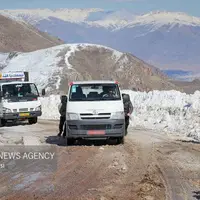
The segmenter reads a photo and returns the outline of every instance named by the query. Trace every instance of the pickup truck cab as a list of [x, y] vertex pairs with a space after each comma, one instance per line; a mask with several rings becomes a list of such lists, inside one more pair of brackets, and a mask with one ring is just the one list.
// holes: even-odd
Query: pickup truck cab
[[112, 138], [117, 139], [118, 143], [124, 143], [125, 127], [124, 109], [122, 95], [118, 83], [114, 81], [81, 81], [79, 82], [74, 82], [70, 83], [67, 101], [66, 116], [66, 134], [67, 142], [69, 145], [74, 143], [75, 139], [107, 139]]

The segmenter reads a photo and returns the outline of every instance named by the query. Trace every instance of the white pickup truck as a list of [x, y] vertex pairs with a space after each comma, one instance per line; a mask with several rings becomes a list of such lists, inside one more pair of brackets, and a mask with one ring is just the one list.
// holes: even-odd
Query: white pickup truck
[[[37, 123], [38, 116], [42, 116], [42, 112], [41, 103], [38, 98], [39, 94], [38, 90], [36, 86], [33, 82], [29, 82], [29, 76], [28, 72], [3, 72], [5, 73], [0, 73], [0, 118], [1, 126], [5, 126], [5, 124], [9, 121], [28, 120], [29, 124], [33, 124]], [[45, 95], [45, 90], [42, 90], [42, 95]]]
[[79, 82], [74, 82], [70, 83], [67, 102], [66, 115], [66, 134], [67, 142], [69, 145], [74, 143], [75, 139], [106, 139], [113, 138], [117, 139], [118, 143], [124, 143], [125, 127], [124, 107], [122, 96], [118, 83], [114, 81], [81, 81]]

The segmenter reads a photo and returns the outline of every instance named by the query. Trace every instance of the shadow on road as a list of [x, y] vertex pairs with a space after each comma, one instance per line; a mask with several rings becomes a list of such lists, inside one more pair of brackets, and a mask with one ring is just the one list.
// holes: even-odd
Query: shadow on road
[[61, 137], [55, 136], [50, 136], [46, 138], [46, 143], [50, 144], [54, 144], [60, 146], [67, 146], [66, 140]]
[[32, 125], [30, 124], [26, 121], [22, 121], [20, 122], [8, 122], [3, 126], [1, 127], [8, 127], [19, 126], [23, 126]]
[[[75, 145], [69, 145], [72, 146], [95, 146], [112, 145], [116, 145], [116, 140], [76, 140], [74, 144]], [[60, 146], [67, 146], [67, 139], [66, 139], [62, 137], [54, 136], [50, 136], [46, 138], [46, 143], [50, 144], [54, 144]]]
[[192, 192], [194, 193], [193, 197], [198, 200], [200, 200], [200, 191], [196, 191]]

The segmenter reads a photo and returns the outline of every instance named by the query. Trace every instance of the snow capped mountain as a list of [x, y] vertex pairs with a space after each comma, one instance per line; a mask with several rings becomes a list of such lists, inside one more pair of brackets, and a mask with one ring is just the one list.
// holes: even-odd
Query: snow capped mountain
[[[155, 27], [158, 26], [173, 24], [185, 25], [200, 26], [200, 18], [187, 15], [187, 14], [179, 12], [166, 12], [156, 11], [141, 15], [135, 15], [132, 13], [123, 9], [118, 11], [104, 11], [103, 9], [95, 8], [89, 9], [57, 9], [53, 10], [47, 9], [32, 9], [28, 10], [24, 9], [18, 10], [1, 10], [0, 13], [4, 15], [12, 17], [18, 19], [24, 20], [32, 24], [35, 24], [42, 20], [47, 19], [51, 17], [59, 19], [64, 21], [80, 23], [83, 22], [90, 24], [94, 24], [99, 25], [105, 27], [109, 27], [109, 25], [114, 25], [119, 27], [119, 29], [125, 26], [132, 27], [139, 24], [142, 25], [154, 24]], [[120, 23], [120, 27], [118, 23]]]
[[152, 12], [139, 16], [138, 16], [131, 22], [127, 25], [130, 27], [140, 24], [141, 25], [147, 25], [151, 24], [155, 26], [155, 27], [167, 25], [174, 25], [176, 24], [183, 25], [200, 26], [200, 18], [187, 15], [187, 14], [179, 12], [167, 12], [155, 11], [157, 12]]
[[167, 78], [157, 69], [151, 66], [130, 54], [126, 54], [105, 46], [93, 44], [83, 44], [65, 44], [50, 48], [27, 53], [7, 54], [0, 54], [0, 65], [2, 65], [3, 72], [10, 71], [29, 71], [30, 77], [30, 81], [34, 82], [38, 85], [39, 89], [46, 88], [49, 93], [66, 92], [68, 88], [68, 82], [76, 80], [100, 80], [111, 79], [119, 81], [122, 88], [126, 88], [144, 91], [145, 90], [151, 90], [152, 88], [161, 89], [177, 89], [177, 87], [169, 82]]
[[95, 9], [62, 9], [52, 10], [46, 9], [24, 10], [8, 10], [0, 11], [2, 14], [31, 23], [40, 30], [48, 33], [61, 39], [67, 43], [90, 43], [108, 46], [123, 52], [128, 52], [153, 65], [163, 69], [173, 69], [191, 71], [196, 71], [200, 72], [199, 66], [200, 60], [199, 51], [200, 53], [200, 18], [187, 15], [188, 14], [177, 12], [165, 12], [157, 11], [139, 15], [135, 15], [135, 14], [125, 10], [113, 11], [108, 11], [93, 8]]
[[[118, 12], [113, 12], [108, 14], [105, 16], [95, 20], [89, 20], [92, 18], [88, 18], [87, 24], [99, 25], [103, 27], [109, 28], [110, 27], [118, 27], [114, 30], [119, 30], [123, 28], [132, 28], [136, 26], [140, 26], [151, 25], [155, 28], [159, 28], [166, 25], [170, 25], [172, 29], [176, 25], [182, 26], [183, 25], [196, 26], [200, 26], [200, 18], [187, 15], [187, 14], [179, 12], [166, 12], [156, 11], [141, 15], [135, 15], [125, 11], [116, 11]], [[89, 15], [94, 15], [98, 13], [94, 12]]]
[[65, 21], [74, 22], [83, 22], [88, 17], [90, 13], [101, 11], [103, 11], [101, 9], [97, 9], [93, 8], [95, 9], [57, 9], [53, 10], [47, 9], [32, 9], [28, 10], [24, 9], [20, 10], [4, 10], [0, 11], [0, 13], [7, 16], [14, 17], [19, 19], [24, 20], [31, 24], [35, 24], [39, 22], [41, 20], [47, 19], [50, 17], [54, 17]]

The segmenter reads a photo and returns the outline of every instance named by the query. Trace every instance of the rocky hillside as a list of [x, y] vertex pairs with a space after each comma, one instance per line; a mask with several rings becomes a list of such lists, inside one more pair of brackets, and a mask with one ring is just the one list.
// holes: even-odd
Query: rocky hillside
[[13, 51], [28, 52], [36, 50], [55, 46], [63, 43], [62, 41], [38, 30], [32, 26], [26, 23], [20, 21], [16, 21], [1, 15], [0, 16], [0, 52], [9, 52]]
[[5, 54], [0, 54], [0, 64], [4, 71], [21, 70], [25, 70], [30, 72], [30, 80], [36, 82], [40, 89], [45, 88], [51, 93], [55, 93], [66, 92], [68, 89], [68, 82], [76, 80], [89, 80], [93, 79], [96, 80], [100, 79], [109, 80], [115, 80], [119, 81], [122, 89], [134, 89], [142, 91], [148, 91], [153, 89], [166, 90], [177, 89], [176, 86], [169, 82], [168, 78], [163, 75], [161, 71], [130, 54], [123, 53], [104, 46], [92, 44], [65, 44], [54, 47], [27, 53]]
[[46, 31], [51, 34], [60, 38], [67, 43], [93, 43], [108, 46], [123, 52], [128, 52], [151, 64], [160, 68], [161, 69], [170, 69], [196, 71], [199, 73], [199, 68], [200, 58], [199, 54], [200, 50], [200, 18], [183, 13], [177, 12], [166, 12], [158, 11], [146, 13], [139, 15], [135, 15], [135, 13], [127, 10], [118, 10], [114, 11], [110, 10], [88, 9], [58, 9], [54, 10], [46, 9], [25, 9], [23, 10], [10, 10], [0, 11], [2, 14], [12, 18], [14, 17], [18, 20], [23, 20], [33, 25], [42, 31]]
[[177, 87], [182, 88], [183, 92], [187, 94], [194, 94], [195, 92], [200, 90], [200, 81], [199, 79], [195, 79], [192, 81], [186, 81], [172, 80], [171, 83], [177, 86]]

